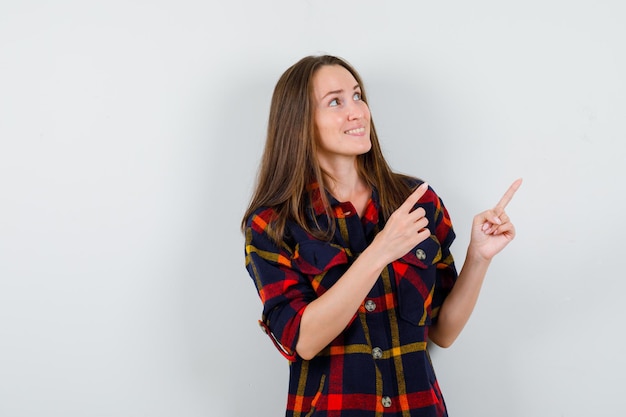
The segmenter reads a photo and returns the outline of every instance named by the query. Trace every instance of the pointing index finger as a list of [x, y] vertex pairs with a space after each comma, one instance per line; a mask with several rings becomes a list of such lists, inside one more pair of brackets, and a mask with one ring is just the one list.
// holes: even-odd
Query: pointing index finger
[[405, 201], [402, 206], [403, 206], [405, 211], [409, 212], [419, 200], [426, 192], [428, 189], [428, 183], [424, 182], [412, 192], [412, 193]]
[[522, 179], [520, 178], [513, 182], [513, 183], [508, 189], [500, 200], [495, 207], [497, 211], [504, 210], [505, 208], [512, 199], [516, 191], [518, 190], [522, 183]]

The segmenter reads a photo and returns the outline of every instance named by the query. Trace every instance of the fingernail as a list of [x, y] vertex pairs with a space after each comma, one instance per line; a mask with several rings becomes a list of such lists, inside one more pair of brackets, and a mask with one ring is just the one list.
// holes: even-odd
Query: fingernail
[[502, 223], [499, 217], [495, 217], [494, 219], [495, 223], [499, 225], [502, 224]]
[[484, 223], [482, 227], [482, 231], [486, 231], [489, 227], [489, 224], [488, 223]]

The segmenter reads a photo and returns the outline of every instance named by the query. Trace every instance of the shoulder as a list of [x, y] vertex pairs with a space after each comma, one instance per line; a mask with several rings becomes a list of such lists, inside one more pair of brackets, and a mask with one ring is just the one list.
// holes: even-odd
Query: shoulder
[[277, 209], [270, 207], [263, 206], [253, 211], [247, 219], [244, 232], [247, 245], [252, 244], [255, 246], [269, 250], [278, 250], [279, 247], [284, 247], [286, 243], [283, 234], [277, 233], [277, 222], [279, 218], [279, 214]]
[[245, 240], [246, 265], [253, 264], [257, 261], [262, 260], [271, 264], [280, 264], [290, 266], [292, 261], [290, 261], [292, 250], [285, 240], [277, 238], [274, 228], [275, 219], [277, 218], [277, 212], [274, 208], [261, 207], [252, 212], [246, 221], [246, 225], [244, 230]]
[[275, 209], [270, 207], [260, 207], [251, 213], [251, 215], [247, 218], [246, 223], [246, 229], [250, 229], [257, 233], [266, 233], [270, 225], [278, 216], [278, 215]]
[[425, 182], [424, 180], [417, 177], [409, 176], [402, 174], [396, 174], [398, 178], [412, 190], [416, 188]]
[[293, 221], [288, 219], [282, 227], [278, 226], [279, 218], [279, 212], [276, 208], [270, 207], [261, 207], [252, 212], [246, 221], [244, 232], [247, 244], [253, 244], [261, 247], [284, 250], [291, 253], [296, 244], [303, 241], [316, 239], [304, 230], [303, 228]]
[[[398, 174], [403, 182], [409, 187], [411, 191], [415, 190], [418, 187], [427, 181], [421, 178], [404, 175]], [[429, 184], [428, 189], [420, 201], [425, 202], [431, 202], [441, 204], [441, 199], [435, 191], [433, 187]]]

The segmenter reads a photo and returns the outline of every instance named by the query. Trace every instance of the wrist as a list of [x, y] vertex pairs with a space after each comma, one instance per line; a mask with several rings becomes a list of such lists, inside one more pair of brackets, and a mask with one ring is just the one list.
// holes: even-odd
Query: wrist
[[387, 258], [384, 244], [375, 238], [372, 242], [361, 254], [358, 259], [361, 260], [380, 272], [392, 261], [387, 261]]
[[488, 266], [493, 258], [491, 257], [485, 257], [471, 245], [469, 245], [466, 255], [466, 262], [468, 261], [478, 265], [484, 265]]

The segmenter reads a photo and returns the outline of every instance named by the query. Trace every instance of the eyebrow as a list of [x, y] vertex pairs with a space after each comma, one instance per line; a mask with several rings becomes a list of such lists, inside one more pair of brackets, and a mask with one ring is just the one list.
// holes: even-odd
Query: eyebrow
[[[327, 93], [322, 97], [322, 100], [326, 98], [326, 97], [330, 95], [342, 93], [345, 90], [341, 89], [339, 90], [334, 90]], [[359, 89], [361, 85], [357, 84], [353, 87], [353, 91]]]

